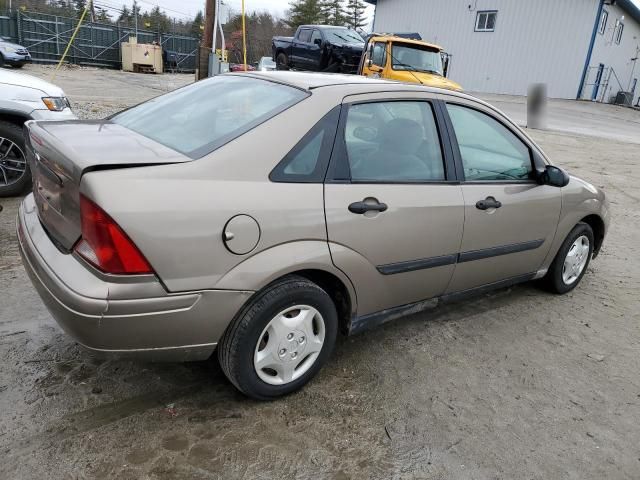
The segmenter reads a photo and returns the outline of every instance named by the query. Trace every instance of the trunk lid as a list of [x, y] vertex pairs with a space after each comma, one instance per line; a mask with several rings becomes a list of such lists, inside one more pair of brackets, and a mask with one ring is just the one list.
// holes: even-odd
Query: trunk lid
[[81, 178], [86, 173], [92, 170], [133, 167], [186, 162], [192, 159], [122, 126], [105, 121], [85, 121], [39, 122], [30, 121], [25, 124], [26, 153], [32, 173], [34, 195], [40, 220], [52, 239], [61, 249], [69, 252], [81, 235], [80, 209], [79, 204]]

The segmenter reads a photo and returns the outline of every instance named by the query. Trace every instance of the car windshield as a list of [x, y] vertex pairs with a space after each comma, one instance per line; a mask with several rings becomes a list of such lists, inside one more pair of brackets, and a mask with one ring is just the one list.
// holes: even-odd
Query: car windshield
[[363, 39], [355, 30], [345, 29], [336, 28], [334, 29], [324, 29], [323, 32], [328, 41], [332, 43], [364, 43]]
[[308, 95], [303, 91], [292, 87], [254, 78], [230, 75], [223, 75], [208, 79], [159, 97], [120, 113], [111, 118], [112, 122], [123, 126], [192, 158], [200, 158], [283, 111]]
[[394, 70], [414, 71], [437, 74], [443, 76], [443, 71], [442, 58], [439, 51], [406, 44], [402, 45], [398, 44], [394, 44], [392, 48], [392, 65]]

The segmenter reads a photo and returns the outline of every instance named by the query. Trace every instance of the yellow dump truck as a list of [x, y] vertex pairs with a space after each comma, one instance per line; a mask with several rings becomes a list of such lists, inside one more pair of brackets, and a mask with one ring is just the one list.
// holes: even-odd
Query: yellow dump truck
[[358, 75], [415, 83], [458, 91], [463, 90], [459, 84], [447, 78], [447, 73], [450, 62], [450, 56], [443, 51], [442, 47], [416, 39], [387, 34], [372, 34], [366, 40], [365, 46], [358, 71]]

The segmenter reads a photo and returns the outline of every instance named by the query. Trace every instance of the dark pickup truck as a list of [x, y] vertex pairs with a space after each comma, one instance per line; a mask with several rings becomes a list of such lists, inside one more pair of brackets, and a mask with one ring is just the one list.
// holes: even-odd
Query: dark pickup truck
[[355, 31], [345, 27], [314, 25], [301, 25], [297, 30], [294, 37], [273, 37], [272, 44], [272, 56], [279, 70], [285, 70], [289, 69], [346, 73], [356, 73], [364, 47], [364, 39]]

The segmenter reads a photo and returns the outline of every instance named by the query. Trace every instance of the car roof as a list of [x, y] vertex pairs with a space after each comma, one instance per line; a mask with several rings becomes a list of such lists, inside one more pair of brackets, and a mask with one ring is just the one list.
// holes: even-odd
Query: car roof
[[435, 49], [442, 51], [443, 49], [441, 46], [420, 40], [412, 39], [401, 37], [391, 34], [373, 34], [368, 41], [390, 41], [396, 43], [401, 43], [419, 46]]
[[303, 24], [305, 25], [300, 25], [300, 28], [307, 28], [328, 29], [337, 29], [348, 30], [352, 30], [351, 28], [343, 26], [320, 25], [317, 24]]
[[349, 86], [362, 86], [362, 93], [372, 93], [378, 91], [426, 91], [469, 98], [478, 101], [478, 99], [467, 94], [446, 89], [411, 83], [405, 83], [397, 81], [379, 79], [357, 75], [328, 73], [281, 71], [272, 71], [264, 72], [253, 71], [249, 72], [239, 72], [229, 73], [224, 75], [247, 75], [269, 81], [281, 83], [305, 90], [311, 90], [322, 88]]

